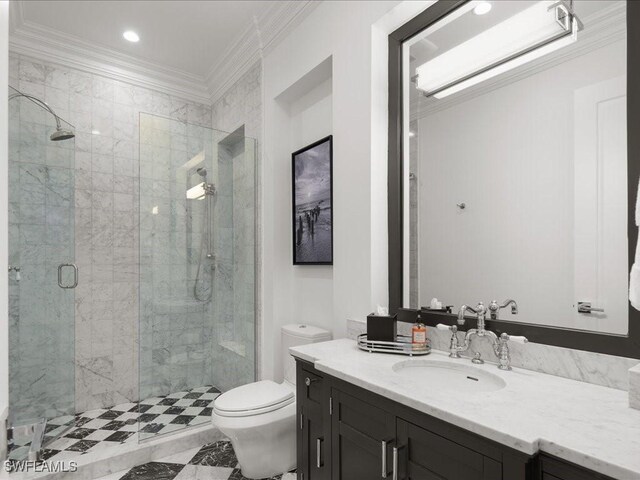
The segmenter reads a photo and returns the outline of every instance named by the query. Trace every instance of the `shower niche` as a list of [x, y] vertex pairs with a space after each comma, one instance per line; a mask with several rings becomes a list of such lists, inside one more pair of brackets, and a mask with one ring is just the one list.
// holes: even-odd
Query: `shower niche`
[[223, 391], [255, 380], [255, 280], [256, 144], [254, 139], [244, 137], [244, 127], [230, 133], [149, 114], [140, 114], [140, 175], [139, 198], [140, 229], [139, 368], [141, 411], [139, 430], [141, 440], [209, 422], [213, 398]]

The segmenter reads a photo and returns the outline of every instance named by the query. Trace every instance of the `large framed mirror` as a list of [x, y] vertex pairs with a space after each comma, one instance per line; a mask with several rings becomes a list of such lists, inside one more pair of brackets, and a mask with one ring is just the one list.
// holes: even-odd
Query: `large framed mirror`
[[439, 1], [389, 36], [389, 307], [410, 321], [419, 313], [428, 325], [453, 324], [462, 304], [508, 306], [497, 310], [486, 325], [494, 331], [527, 336], [529, 341], [630, 357], [640, 357], [640, 281], [634, 268], [640, 211], [636, 206], [640, 168], [640, 137], [634, 133], [640, 125], [640, 3], [614, 0], [537, 1], [533, 0]]

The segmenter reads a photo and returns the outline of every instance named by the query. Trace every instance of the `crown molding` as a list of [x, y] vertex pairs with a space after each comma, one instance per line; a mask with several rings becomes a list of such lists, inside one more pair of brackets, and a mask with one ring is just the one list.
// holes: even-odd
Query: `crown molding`
[[258, 61], [308, 15], [321, 2], [310, 0], [273, 1], [260, 17], [255, 17], [240, 33], [218, 62], [210, 68], [206, 76], [194, 75], [156, 63], [142, 60], [29, 21], [25, 19], [22, 1], [10, 1], [10, 52], [117, 80], [158, 91], [203, 104], [213, 104]]
[[522, 66], [472, 87], [458, 94], [425, 105], [421, 96], [412, 99], [410, 119], [413, 121], [452, 107], [497, 89], [568, 61], [624, 38], [626, 34], [626, 15], [625, 2], [617, 1], [610, 6], [595, 13], [584, 19], [585, 27], [578, 35], [578, 41], [571, 46], [553, 53], [527, 65]]
[[206, 80], [210, 93], [210, 103], [214, 103], [222, 97], [226, 91], [242, 77], [256, 62], [260, 60], [272, 49], [312, 11], [319, 5], [321, 1], [307, 0], [274, 1], [265, 12], [259, 18], [255, 18], [252, 24], [248, 25], [245, 29], [230, 46], [217, 64], [213, 65], [206, 76]]
[[209, 103], [209, 93], [202, 77], [186, 73], [158, 64], [138, 59], [120, 52], [87, 42], [77, 37], [25, 20], [21, 1], [12, 1], [10, 5], [10, 51], [15, 54], [23, 55], [113, 79], [158, 91], [200, 103]]

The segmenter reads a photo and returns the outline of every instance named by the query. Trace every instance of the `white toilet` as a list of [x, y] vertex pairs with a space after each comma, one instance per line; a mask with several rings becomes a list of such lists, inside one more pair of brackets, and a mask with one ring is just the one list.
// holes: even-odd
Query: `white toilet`
[[323, 329], [308, 325], [292, 324], [281, 327], [282, 353], [285, 381], [279, 384], [269, 380], [260, 381], [238, 387], [222, 394], [215, 399], [212, 416], [212, 421], [231, 441], [238, 459], [243, 476], [252, 479], [262, 479], [284, 473], [296, 468], [296, 414], [295, 391], [295, 362], [289, 353], [289, 347], [331, 340], [331, 333]]

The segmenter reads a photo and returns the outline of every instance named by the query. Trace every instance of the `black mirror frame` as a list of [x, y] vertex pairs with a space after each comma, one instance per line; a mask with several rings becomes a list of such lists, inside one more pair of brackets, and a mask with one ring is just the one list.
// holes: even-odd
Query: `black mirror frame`
[[[390, 34], [388, 38], [389, 53], [388, 162], [388, 237], [389, 305], [391, 314], [398, 313], [398, 320], [415, 323], [419, 313], [422, 322], [432, 327], [439, 323], [453, 325], [457, 319], [456, 315], [402, 308], [403, 294], [403, 107], [402, 46], [404, 42], [439, 20], [468, 0], [440, 0]], [[627, 335], [617, 335], [487, 319], [486, 327], [499, 334], [505, 332], [513, 335], [525, 335], [530, 342], [632, 358], [640, 358], [640, 312], [629, 305], [629, 329]], [[628, 154], [628, 244], [629, 270], [633, 264], [638, 236], [638, 228], [635, 223], [635, 207], [640, 175], [640, 136], [635, 133], [640, 129], [640, 2], [627, 1], [627, 122]]]

